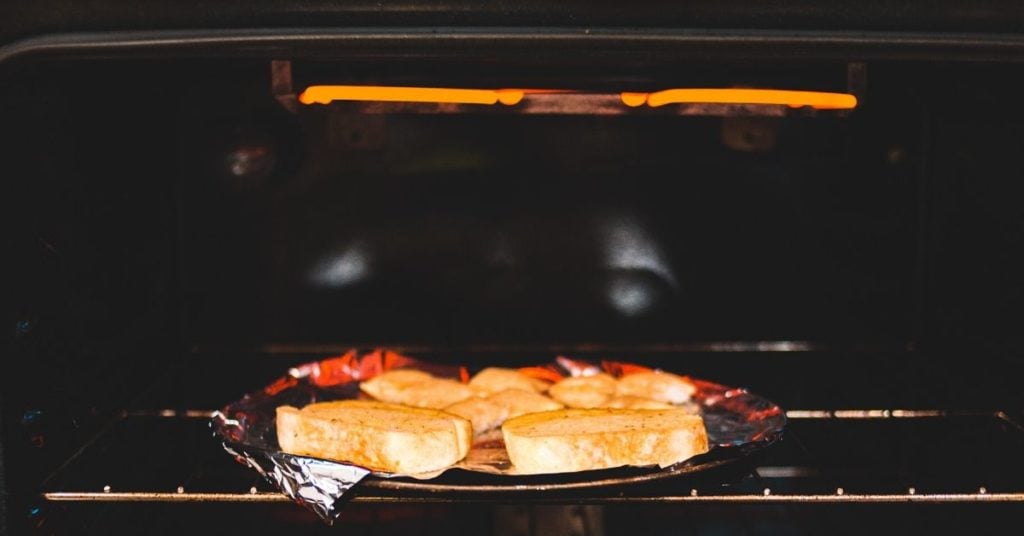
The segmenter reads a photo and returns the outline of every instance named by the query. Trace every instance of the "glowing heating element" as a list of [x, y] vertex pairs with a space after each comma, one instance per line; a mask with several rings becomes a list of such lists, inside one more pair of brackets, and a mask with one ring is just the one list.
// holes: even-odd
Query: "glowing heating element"
[[509, 89], [467, 89], [415, 87], [322, 85], [309, 87], [299, 95], [299, 101], [305, 104], [327, 104], [335, 100], [354, 101], [371, 101], [433, 103], [474, 104], [493, 105], [499, 102], [510, 106], [519, 103], [523, 98], [525, 90]]
[[796, 108], [808, 106], [818, 109], [854, 109], [857, 105], [857, 97], [851, 94], [841, 93], [791, 90], [723, 88], [708, 89], [689, 88], [685, 89], [670, 89], [647, 94], [639, 93], [621, 93], [621, 101], [629, 107], [641, 106], [643, 98], [650, 107], [658, 107], [670, 104], [692, 103], [709, 104], [744, 104], [767, 105], [784, 105]]

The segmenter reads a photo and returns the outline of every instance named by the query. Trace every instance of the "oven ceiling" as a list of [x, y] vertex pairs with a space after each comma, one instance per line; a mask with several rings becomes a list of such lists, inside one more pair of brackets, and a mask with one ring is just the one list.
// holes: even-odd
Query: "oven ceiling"
[[514, 2], [494, 2], [482, 0], [404, 0], [381, 2], [374, 0], [280, 2], [265, 0], [238, 2], [204, 0], [117, 2], [102, 0], [46, 0], [35, 2], [7, 2], [0, 5], [0, 41], [7, 42], [36, 35], [52, 33], [199, 28], [240, 28], [412, 26], [615, 27], [660, 27], [722, 29], [941, 32], [1017, 32], [1024, 22], [1024, 5], [1013, 0], [985, 0], [981, 1], [939, 0], [923, 4], [908, 0], [880, 2], [851, 2], [840, 0], [780, 0], [772, 2], [753, 0], [722, 2], [715, 0], [620, 2], [577, 0], [518, 0]]

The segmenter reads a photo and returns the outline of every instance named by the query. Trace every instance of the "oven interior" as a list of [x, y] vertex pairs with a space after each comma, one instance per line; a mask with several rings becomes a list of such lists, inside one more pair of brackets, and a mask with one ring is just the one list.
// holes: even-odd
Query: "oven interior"
[[[100, 58], [14, 62], [0, 77], [0, 143], [8, 275], [4, 314], [10, 341], [2, 377], [3, 480], [11, 531], [174, 534], [189, 530], [247, 533], [345, 530], [361, 534], [669, 534], [795, 534], [983, 530], [1017, 518], [1024, 495], [1021, 311], [1024, 306], [1024, 116], [1015, 64], [918, 61], [762, 61], [653, 58], [624, 63], [583, 55], [567, 65], [548, 55], [499, 61], [467, 57], [426, 59]], [[563, 355], [640, 362], [756, 391], [788, 409], [789, 427], [779, 444], [727, 470], [649, 486], [534, 494], [399, 494], [367, 487], [331, 529], [225, 454], [208, 430], [210, 412], [270, 382], [293, 365], [360, 348], [388, 346], [425, 359], [471, 365], [528, 365]], [[860, 101], [853, 111], [730, 106], [631, 110], [581, 106], [523, 114], [512, 105], [375, 107], [368, 103], [300, 104], [294, 95], [313, 84], [550, 89], [602, 95], [690, 87], [759, 87], [854, 92]]]

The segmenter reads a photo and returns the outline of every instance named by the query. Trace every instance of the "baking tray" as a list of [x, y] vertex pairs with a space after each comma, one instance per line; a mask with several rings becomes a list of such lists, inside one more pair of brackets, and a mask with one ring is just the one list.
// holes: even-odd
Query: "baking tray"
[[[507, 458], [491, 464], [468, 463], [459, 465], [438, 474], [409, 476], [375, 472], [353, 465], [281, 452], [276, 440], [275, 409], [283, 404], [301, 407], [314, 402], [365, 397], [358, 388], [359, 382], [391, 369], [414, 368], [439, 376], [468, 381], [470, 369], [431, 363], [382, 349], [365, 352], [353, 349], [343, 355], [297, 366], [273, 383], [230, 404], [214, 414], [210, 424], [226, 450], [240, 462], [255, 469], [288, 496], [307, 507], [329, 522], [335, 518], [355, 487], [414, 492], [528, 493], [636, 484], [708, 471], [745, 457], [779, 439], [786, 425], [785, 412], [772, 402], [749, 391], [695, 378], [688, 378], [697, 388], [691, 403], [704, 418], [711, 451], [668, 467], [629, 467], [547, 475], [507, 475]], [[587, 362], [560, 356], [551, 362], [521, 369], [528, 374], [550, 378], [584, 375], [602, 371], [617, 377], [650, 369], [638, 364], [616, 361]]]

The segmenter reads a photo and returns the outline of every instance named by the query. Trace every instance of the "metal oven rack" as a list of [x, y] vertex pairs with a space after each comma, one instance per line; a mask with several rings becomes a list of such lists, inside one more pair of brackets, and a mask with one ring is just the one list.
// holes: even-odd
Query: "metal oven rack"
[[[788, 410], [790, 422], [784, 439], [747, 463], [724, 474], [667, 481], [654, 486], [547, 493], [482, 494], [478, 492], [393, 492], [368, 482], [352, 500], [356, 503], [456, 503], [610, 504], [629, 503], [1024, 503], [1024, 461], [1019, 454], [1024, 446], [1024, 426], [1006, 412], [884, 409], [816, 410]], [[207, 424], [210, 410], [159, 410], [126, 412], [92, 442], [86, 445], [45, 483], [40, 498], [46, 502], [283, 503], [289, 501], [251, 471], [231, 459], [212, 437]]]
[[[502, 536], [688, 533], [763, 534], [859, 534], [891, 531], [957, 533], [971, 530], [982, 520], [994, 527], [1004, 520], [1015, 523], [1024, 507], [1024, 426], [1016, 390], [1019, 373], [1014, 362], [1002, 361], [968, 367], [909, 346], [836, 348], [791, 341], [783, 343], [688, 347], [666, 346], [447, 349], [431, 347], [398, 349], [425, 360], [451, 363], [478, 362], [521, 366], [535, 363], [539, 355], [569, 355], [589, 360], [609, 356], [635, 356], [644, 363], [749, 388], [786, 407], [789, 423], [782, 439], [749, 459], [697, 474], [630, 486], [538, 492], [513, 491], [390, 490], [369, 480], [359, 486], [336, 524], [350, 534], [474, 534], [486, 531]], [[275, 379], [289, 366], [335, 354], [341, 347], [297, 347], [293, 345], [249, 350], [198, 348], [171, 362], [171, 371], [149, 375], [150, 386], [43, 481], [27, 506], [31, 523], [57, 533], [91, 527], [100, 532], [174, 534], [198, 530], [253, 534], [289, 532], [334, 534], [312, 513], [296, 505], [223, 450], [208, 425], [211, 409]]]

